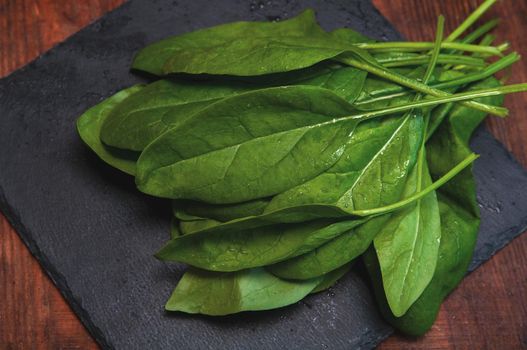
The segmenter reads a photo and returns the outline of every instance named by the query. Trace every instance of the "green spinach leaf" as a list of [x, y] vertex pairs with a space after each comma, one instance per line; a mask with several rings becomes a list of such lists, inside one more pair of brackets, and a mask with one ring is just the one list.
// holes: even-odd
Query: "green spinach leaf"
[[141, 191], [161, 197], [191, 199], [217, 204], [242, 202], [274, 195], [316, 176], [334, 164], [340, 157], [359, 120], [352, 118], [338, 119], [353, 113], [352, 105], [326, 89], [303, 86], [290, 86], [253, 91], [228, 98], [214, 104], [158, 138], [145, 149], [138, 161], [136, 183]]
[[110, 165], [130, 175], [134, 175], [136, 170], [136, 162], [138, 155], [130, 152], [124, 152], [107, 147], [101, 142], [100, 137], [101, 128], [105, 120], [114, 109], [127, 98], [139, 92], [143, 89], [143, 85], [137, 85], [121, 91], [112, 96], [95, 106], [84, 112], [78, 119], [76, 124], [78, 132], [81, 138], [89, 148], [93, 151], [104, 161]]
[[140, 91], [128, 97], [112, 110], [102, 125], [101, 134], [101, 140], [106, 144], [118, 148], [141, 151], [153, 140], [169, 128], [183, 122], [198, 111], [226, 96], [230, 96], [248, 89], [247, 84], [233, 82], [225, 83], [220, 83], [177, 80], [160, 80], [146, 86]]
[[147, 86], [139, 92], [121, 102], [106, 118], [101, 131], [101, 139], [105, 144], [122, 149], [141, 151], [156, 138], [167, 130], [176, 126], [213, 103], [223, 98], [235, 95], [243, 92], [276, 86], [287, 85], [310, 85], [330, 89], [350, 103], [354, 102], [359, 95], [366, 77], [367, 73], [356, 68], [325, 64], [311, 69], [286, 73], [256, 81], [217, 80], [213, 81], [192, 81], [179, 79], [161, 80]]
[[[421, 116], [409, 113], [402, 117], [398, 116], [381, 120], [369, 120], [359, 126], [343, 156], [334, 166], [325, 173], [307, 183], [275, 197], [270, 205], [281, 202], [298, 203], [320, 200], [336, 204], [344, 208], [368, 208], [380, 206], [395, 202], [400, 198], [406, 183], [408, 175], [415, 164], [423, 133], [423, 121]], [[324, 274], [354, 259], [365, 251], [388, 217], [382, 216], [373, 219], [357, 228], [346, 232], [312, 251], [292, 259], [273, 265], [270, 269], [275, 275], [285, 278], [310, 278]]]
[[268, 266], [267, 269], [275, 275], [282, 278], [289, 279], [309, 279], [326, 274], [352, 261], [366, 251], [376, 235], [389, 217], [389, 215], [382, 215], [371, 219], [354, 229], [347, 231], [333, 239], [305, 254]]
[[321, 282], [321, 278], [302, 281], [290, 281], [280, 279], [260, 268], [228, 273], [207, 271], [191, 268], [185, 272], [165, 306], [167, 311], [181, 311], [193, 314], [224, 315], [247, 311], [268, 310], [290, 305], [302, 299], [307, 295]]
[[[271, 38], [265, 37], [252, 38], [247, 36], [218, 45], [197, 48], [189, 47], [173, 52], [172, 56], [165, 62], [162, 69], [164, 74], [177, 73], [246, 76], [255, 76], [296, 70], [306, 68], [327, 60], [331, 60], [344, 53], [365, 59], [369, 62], [375, 62], [365, 51], [357, 47], [340, 41], [324, 32], [313, 35], [293, 36], [284, 36]], [[243, 61], [239, 60], [243, 56]]]
[[[403, 316], [395, 317], [388, 306], [382, 287], [378, 263], [374, 253], [365, 254], [364, 258], [373, 282], [375, 293], [384, 316], [393, 326], [407, 334], [418, 336], [422, 335], [431, 327], [435, 320], [441, 304], [444, 299], [458, 284], [464, 276], [470, 263], [476, 242], [479, 225], [479, 208], [476, 201], [476, 189], [471, 167], [461, 172], [438, 191], [442, 235], [439, 250], [439, 255], [433, 278], [422, 294]], [[475, 128], [485, 117], [484, 113], [474, 111], [462, 106], [455, 106], [444, 121], [430, 139], [427, 145], [430, 168], [433, 179], [441, 176], [449, 166], [470, 153], [468, 139]], [[499, 82], [491, 78], [473, 85], [469, 89], [474, 89], [499, 86]], [[502, 96], [486, 97], [479, 101], [494, 105], [501, 105], [503, 100]]]
[[141, 50], [136, 56], [132, 64], [132, 68], [148, 72], [157, 75], [162, 75], [168, 72], [164, 69], [164, 65], [168, 60], [176, 55], [179, 55], [186, 50], [198, 52], [207, 50], [213, 47], [220, 48], [231, 42], [246, 38], [257, 40], [262, 38], [269, 40], [276, 37], [289, 36], [294, 36], [317, 35], [324, 32], [317, 24], [313, 10], [306, 10], [299, 15], [289, 20], [278, 22], [237, 22], [224, 24], [209, 28], [203, 29], [177, 36], [167, 38], [149, 45]]
[[348, 210], [375, 208], [385, 204], [396, 202], [399, 198], [407, 175], [415, 163], [418, 149], [422, 138], [423, 121], [422, 117], [408, 114], [402, 117], [398, 115], [390, 118], [374, 119], [360, 124], [340, 158], [332, 167], [320, 175], [305, 183], [292, 188], [274, 197], [267, 207], [265, 212], [272, 212], [283, 208], [311, 204], [329, 204]]
[[[441, 236], [439, 210], [435, 191], [427, 195], [410, 206], [392, 214], [386, 224], [374, 238], [374, 244], [382, 274], [383, 285], [389, 305], [394, 315], [398, 317], [404, 314], [421, 294], [431, 280], [435, 270]], [[407, 183], [406, 196], [419, 191], [422, 187], [429, 186], [431, 180], [425, 160], [418, 162]]]
[[[199, 231], [189, 232], [170, 241], [155, 255], [163, 260], [183, 262], [199, 268], [215, 271], [235, 271], [248, 268], [268, 265], [294, 257], [307, 252], [362, 223], [360, 219], [334, 222], [330, 220], [320, 220], [312, 221], [301, 224], [281, 224], [266, 226], [255, 229], [242, 230], [236, 231], [230, 230], [221, 234], [206, 229]], [[200, 221], [195, 222], [200, 226]]]

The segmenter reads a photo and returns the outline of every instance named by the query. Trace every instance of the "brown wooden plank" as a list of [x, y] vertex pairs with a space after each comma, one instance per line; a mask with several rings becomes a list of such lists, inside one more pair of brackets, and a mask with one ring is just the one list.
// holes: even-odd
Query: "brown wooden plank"
[[[524, 234], [465, 280], [444, 305], [439, 318], [431, 331], [423, 339], [409, 340], [399, 336], [392, 337], [381, 345], [380, 349], [443, 349], [447, 348], [466, 349], [508, 349], [527, 348], [527, 256], [527, 237]], [[97, 347], [61, 296], [4, 218], [0, 215], [0, 329], [0, 348], [13, 349], [93, 349]], [[55, 0], [0, 0], [0, 76], [4, 76], [33, 59], [104, 13], [120, 4], [124, 0], [101, 0], [79, 1]], [[436, 14], [441, 13], [447, 16], [447, 27], [452, 28], [480, 1], [462, 0], [425, 1], [421, 0], [374, 0], [376, 5], [407, 38], [415, 40], [432, 39]], [[511, 110], [511, 117], [505, 120], [492, 119], [488, 123], [497, 137], [501, 139], [523, 164], [527, 166], [527, 145], [521, 140], [527, 129], [527, 119], [523, 115], [527, 98], [518, 95], [507, 98], [507, 105]], [[499, 38], [509, 40], [515, 49], [527, 57], [527, 1], [504, 0], [488, 16], [499, 16], [504, 19], [497, 33]], [[527, 65], [516, 67], [510, 82], [527, 81]]]

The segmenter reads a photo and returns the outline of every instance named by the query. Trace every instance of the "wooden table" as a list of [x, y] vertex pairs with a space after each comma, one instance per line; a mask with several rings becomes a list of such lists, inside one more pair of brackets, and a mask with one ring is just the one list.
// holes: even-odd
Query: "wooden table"
[[[527, 348], [527, 234], [518, 238], [463, 281], [461, 285], [446, 301], [432, 330], [420, 339], [412, 340], [394, 335], [381, 344], [380, 349], [512, 349]], [[0, 213], [0, 349], [97, 349], [95, 343], [3, 216]], [[0, 76], [4, 76], [25, 64], [106, 12], [118, 6], [124, 0], [92, 0], [86, 1], [50, 0], [0, 0]], [[434, 36], [436, 16], [443, 13], [447, 19], [447, 29], [453, 29], [481, 0], [373, 0], [375, 4], [403, 35], [412, 40], [431, 40]], [[527, 142], [522, 141], [527, 132], [527, 94], [507, 96], [506, 105], [512, 112], [507, 120], [489, 119], [487, 123], [496, 137], [501, 140], [523, 165], [527, 167]], [[503, 21], [497, 31], [498, 39], [510, 41], [514, 49], [527, 59], [527, 0], [502, 0], [484, 18], [500, 17]], [[525, 58], [522, 63], [516, 65], [510, 83], [527, 82], [527, 62]]]

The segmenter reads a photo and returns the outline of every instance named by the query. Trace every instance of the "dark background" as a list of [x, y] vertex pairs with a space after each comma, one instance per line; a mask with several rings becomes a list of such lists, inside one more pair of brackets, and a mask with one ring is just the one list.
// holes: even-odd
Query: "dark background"
[[[525, 303], [527, 286], [527, 236], [523, 235], [468, 277], [446, 302], [434, 327], [423, 339], [412, 341], [394, 336], [380, 346], [384, 349], [395, 349], [403, 346], [415, 348], [527, 348], [527, 312]], [[95, 344], [50, 282], [7, 222], [0, 215], [0, 326], [0, 348], [24, 348], [48, 349], [54, 348], [96, 348]], [[0, 75], [5, 76], [110, 9], [120, 4], [117, 0], [95, 0], [76, 2], [61, 0], [0, 0]], [[447, 27], [451, 28], [477, 5], [477, 1], [374, 0], [375, 4], [403, 35], [412, 40], [429, 40], [433, 37], [435, 17], [439, 12], [447, 16]], [[511, 117], [506, 120], [490, 119], [488, 124], [493, 132], [512, 152], [523, 165], [527, 165], [527, 146], [522, 139], [527, 129], [525, 114], [526, 95], [508, 96], [506, 105], [511, 109]], [[499, 16], [505, 19], [497, 31], [498, 37], [510, 41], [514, 49], [526, 56], [527, 38], [527, 1], [501, 1], [488, 16]], [[527, 65], [516, 65], [511, 82], [527, 81]]]

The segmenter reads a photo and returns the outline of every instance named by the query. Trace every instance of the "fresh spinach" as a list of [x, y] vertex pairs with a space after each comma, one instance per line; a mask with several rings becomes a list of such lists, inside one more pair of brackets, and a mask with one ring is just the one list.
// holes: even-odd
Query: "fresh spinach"
[[118, 107], [125, 99], [138, 93], [143, 89], [143, 85], [137, 85], [121, 91], [112, 96], [95, 106], [84, 112], [77, 120], [77, 129], [81, 138], [88, 146], [93, 151], [104, 161], [110, 165], [130, 175], [134, 175], [136, 170], [136, 162], [138, 155], [133, 153], [120, 150], [114, 150], [106, 146], [101, 142], [100, 137], [101, 129], [104, 122], [114, 109]]
[[224, 315], [247, 311], [267, 310], [290, 305], [304, 298], [321, 282], [322, 278], [300, 281], [292, 281], [280, 279], [260, 268], [228, 273], [222, 272], [214, 272], [190, 268], [185, 273], [165, 305], [165, 309], [169, 311], [181, 311], [193, 314], [197, 313], [208, 315]]
[[179, 80], [160, 80], [145, 87], [137, 93], [128, 97], [111, 111], [102, 126], [100, 138], [105, 144], [119, 148], [137, 151], [141, 151], [158, 136], [172, 126], [185, 121], [189, 117], [210, 104], [219, 100], [224, 97], [247, 90], [247, 84], [231, 82], [227, 84], [219, 83], [210, 83], [204, 84], [199, 82]]
[[[403, 117], [397, 116], [383, 120], [370, 120], [359, 126], [343, 156], [335, 166], [322, 175], [307, 183], [275, 197], [270, 205], [275, 201], [280, 203], [282, 197], [294, 202], [302, 201], [307, 202], [316, 199], [338, 204], [345, 208], [368, 208], [381, 206], [398, 200], [405, 186], [407, 177], [416, 162], [418, 148], [423, 134], [423, 122], [421, 116], [409, 113]], [[352, 260], [365, 251], [378, 230], [378, 226], [384, 222], [384, 218], [375, 218], [359, 228], [346, 232], [307, 254], [273, 265], [270, 269], [275, 275], [286, 278], [309, 278], [322, 275]]]
[[279, 277], [287, 279], [309, 279], [326, 274], [352, 261], [366, 251], [371, 244], [376, 234], [385, 223], [390, 215], [382, 215], [371, 219], [354, 229], [347, 231], [315, 249], [307, 253], [267, 267], [270, 272]]
[[[335, 222], [328, 220], [317, 220], [299, 224], [284, 224], [270, 225], [254, 229], [240, 230], [229, 230], [219, 234], [213, 230], [219, 226], [215, 226], [199, 231], [192, 231], [171, 240], [155, 255], [162, 260], [183, 262], [197, 267], [213, 271], [235, 271], [248, 268], [268, 265], [306, 253], [346, 231], [361, 224], [363, 220], [357, 219]], [[199, 226], [201, 221], [194, 222]]]
[[350, 142], [340, 158], [333, 166], [322, 174], [305, 183], [290, 189], [274, 197], [266, 208], [265, 212], [270, 212], [289, 207], [312, 204], [327, 204], [334, 205], [345, 210], [365, 209], [378, 207], [382, 205], [397, 201], [406, 177], [415, 162], [419, 143], [422, 138], [423, 121], [419, 116], [408, 115], [404, 117], [396, 116], [380, 120], [375, 119], [362, 123], [351, 138]]
[[[422, 294], [403, 316], [397, 317], [393, 314], [388, 306], [380, 278], [378, 261], [373, 250], [363, 256], [373, 281], [375, 293], [384, 316], [392, 325], [407, 334], [418, 336], [424, 334], [432, 325], [436, 318], [442, 301], [458, 284], [466, 273], [476, 243], [479, 224], [479, 208], [476, 201], [476, 190], [471, 168], [467, 168], [457, 175], [445, 186], [438, 190], [438, 196], [442, 236], [436, 268], [432, 279]], [[468, 141], [471, 134], [475, 128], [485, 117], [484, 113], [478, 113], [461, 106], [455, 106], [447, 116], [446, 120], [439, 127], [427, 144], [430, 169], [433, 177], [439, 177], [452, 163], [470, 153]], [[493, 78], [489, 78], [468, 88], [474, 89], [500, 86], [499, 82]], [[501, 105], [503, 100], [501, 96], [482, 98], [485, 103], [495, 105]]]
[[139, 92], [130, 96], [120, 103], [105, 119], [101, 129], [101, 139], [107, 145], [128, 150], [141, 151], [156, 138], [164, 132], [178, 125], [215, 102], [227, 97], [249, 91], [276, 86], [293, 85], [305, 85], [316, 86], [329, 89], [352, 104], [361, 92], [367, 73], [352, 67], [344, 67], [333, 64], [324, 64], [305, 70], [281, 74], [258, 81], [217, 80], [208, 82], [178, 79], [163, 79], [148, 85]]
[[278, 22], [237, 22], [225, 24], [192, 32], [177, 36], [170, 37], [152, 44], [142, 49], [136, 56], [132, 64], [133, 69], [141, 70], [156, 75], [162, 75], [168, 71], [163, 67], [169, 59], [185, 50], [194, 50], [199, 57], [199, 51], [204, 51], [208, 48], [216, 46], [218, 47], [243, 38], [249, 38], [254, 39], [267, 38], [268, 40], [285, 35], [293, 36], [317, 35], [324, 32], [318, 25], [312, 10], [306, 10], [299, 15], [289, 20]]
[[[383, 284], [387, 299], [393, 314], [398, 317], [403, 315], [421, 294], [432, 278], [436, 265], [441, 235], [439, 209], [435, 192], [431, 192], [411, 206], [392, 214], [384, 226], [376, 235], [374, 239], [374, 244], [382, 274]], [[426, 161], [422, 161], [417, 164], [413, 173], [407, 183], [406, 195], [419, 191], [421, 187], [429, 185], [431, 180]]]
[[[349, 115], [352, 106], [327, 89], [303, 86], [292, 86], [259, 90], [231, 97], [214, 104], [178, 127], [167, 131], [147, 147], [138, 160], [137, 186], [143, 192], [165, 198], [184, 198], [218, 204], [239, 202], [273, 195], [312, 178], [327, 169], [337, 161], [346, 147], [347, 141], [360, 121], [405, 111], [457, 101], [465, 101], [474, 98], [527, 90], [527, 85], [519, 84], [505, 87], [487, 89], [437, 97], [382, 109]], [[190, 177], [190, 173], [200, 173], [199, 177]], [[257, 166], [253, 166], [252, 158], [258, 159]], [[299, 158], [307, 154], [312, 158]]]
[[348, 139], [358, 123], [358, 118], [338, 119], [354, 112], [352, 106], [329, 90], [304, 86], [292, 86], [259, 90], [234, 96], [213, 104], [177, 127], [169, 130], [149, 145], [138, 159], [136, 182], [139, 189], [146, 193], [162, 197], [198, 200], [217, 204], [241, 202], [276, 194], [318, 175], [336, 162], [344, 150]]
[[[190, 264], [166, 305], [166, 310], [217, 315], [282, 307], [330, 287], [348, 271], [353, 260], [362, 255], [385, 319], [407, 334], [422, 335], [432, 324], [442, 301], [464, 276], [476, 241], [479, 220], [473, 176], [468, 166], [477, 158], [468, 147], [469, 136], [486, 114], [506, 116], [500, 95], [527, 90], [527, 84], [503, 86], [492, 76], [520, 59], [518, 53], [503, 54], [508, 45], [490, 46], [494, 38], [487, 33], [497, 22], [488, 22], [463, 38], [458, 39], [496, 0], [488, 0], [443, 41], [443, 16], [439, 17], [435, 42], [377, 42], [345, 27], [328, 33], [319, 27], [311, 10], [280, 23], [236, 22], [164, 39], [139, 51], [132, 67], [164, 78], [144, 86], [135, 86], [118, 93], [85, 112], [76, 123], [81, 139], [105, 162], [134, 176], [138, 189], [148, 194], [174, 200], [170, 239], [156, 255], [159, 259]], [[483, 36], [479, 45], [471, 44]], [[491, 62], [493, 56], [504, 56]]]

